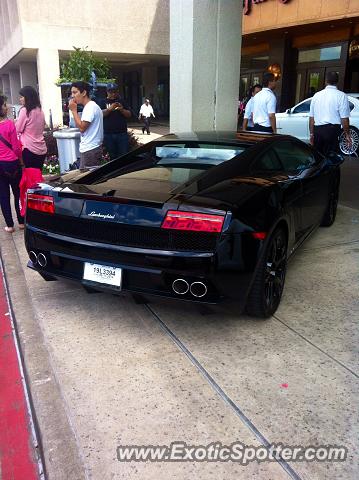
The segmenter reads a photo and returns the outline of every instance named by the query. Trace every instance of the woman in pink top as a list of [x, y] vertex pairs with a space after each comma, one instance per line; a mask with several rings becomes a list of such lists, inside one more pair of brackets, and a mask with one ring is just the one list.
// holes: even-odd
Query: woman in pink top
[[5, 231], [12, 233], [14, 230], [14, 224], [11, 210], [10, 197], [10, 186], [14, 196], [14, 200], [17, 217], [20, 229], [24, 229], [24, 220], [20, 213], [20, 207], [19, 202], [20, 192], [19, 185], [21, 178], [21, 167], [19, 159], [21, 156], [21, 145], [17, 137], [15, 126], [12, 120], [7, 119], [7, 113], [8, 109], [6, 104], [6, 100], [4, 96], [0, 96], [0, 202], [1, 208], [6, 224]]
[[43, 133], [45, 126], [45, 118], [41, 106], [38, 94], [34, 88], [30, 86], [25, 86], [19, 90], [19, 97], [20, 103], [24, 106], [20, 109], [19, 116], [16, 122], [16, 129], [23, 147], [22, 158], [26, 168], [37, 168], [42, 169], [46, 155], [47, 149]]

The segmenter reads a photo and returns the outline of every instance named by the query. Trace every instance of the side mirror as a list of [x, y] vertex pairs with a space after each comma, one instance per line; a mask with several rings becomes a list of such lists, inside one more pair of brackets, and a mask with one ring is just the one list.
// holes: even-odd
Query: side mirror
[[334, 166], [338, 166], [344, 162], [344, 158], [342, 155], [335, 152], [329, 152], [327, 156], [327, 159], [329, 164]]
[[286, 110], [287, 115], [288, 114], [291, 114], [291, 109], [290, 108]]

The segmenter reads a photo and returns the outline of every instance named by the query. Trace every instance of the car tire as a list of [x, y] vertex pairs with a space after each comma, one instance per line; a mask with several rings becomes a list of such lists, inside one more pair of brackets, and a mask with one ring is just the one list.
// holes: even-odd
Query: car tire
[[339, 145], [341, 152], [345, 155], [351, 155], [358, 156], [359, 150], [359, 131], [356, 127], [350, 126], [349, 130], [352, 143], [351, 147], [348, 147], [346, 142], [346, 138], [345, 137], [344, 132], [342, 132], [339, 138]]
[[284, 286], [287, 266], [287, 236], [283, 228], [277, 228], [273, 233], [268, 241], [263, 255], [260, 261], [253, 284], [246, 303], [246, 312], [251, 316], [263, 318], [267, 318], [274, 314], [278, 307], [280, 302]]
[[327, 227], [332, 226], [334, 222], [336, 217], [337, 209], [339, 194], [339, 187], [340, 181], [339, 176], [336, 180], [335, 185], [332, 189], [329, 195], [328, 204], [322, 220], [321, 222], [321, 226], [323, 227]]

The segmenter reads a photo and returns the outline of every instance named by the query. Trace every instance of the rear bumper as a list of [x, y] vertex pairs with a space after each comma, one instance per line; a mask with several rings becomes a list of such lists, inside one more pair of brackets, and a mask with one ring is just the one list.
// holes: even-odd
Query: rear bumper
[[[102, 283], [92, 282], [83, 279], [84, 263], [88, 262], [122, 268], [122, 285], [121, 290], [149, 295], [155, 295], [164, 297], [204, 303], [221, 303], [225, 301], [234, 301], [240, 305], [244, 305], [254, 271], [243, 271], [243, 266], [238, 263], [237, 267], [230, 265], [225, 254], [211, 253], [171, 252], [132, 248], [128, 248], [80, 240], [43, 231], [27, 225], [25, 237], [26, 246], [28, 253], [33, 252], [37, 255], [41, 252], [46, 256], [46, 266], [41, 267], [37, 262], [29, 261], [28, 266], [43, 275], [58, 278], [66, 278], [96, 289], [118, 293], [120, 289]], [[172, 286], [174, 281], [179, 278], [185, 279], [189, 285], [199, 281], [205, 284], [207, 291], [205, 295], [199, 298], [194, 296], [190, 291], [183, 294], [175, 293]]]

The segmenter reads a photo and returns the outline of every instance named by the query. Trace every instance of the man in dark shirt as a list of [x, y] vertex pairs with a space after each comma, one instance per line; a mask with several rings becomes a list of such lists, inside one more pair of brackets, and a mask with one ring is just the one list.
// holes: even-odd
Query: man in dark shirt
[[104, 139], [104, 144], [106, 149], [110, 156], [111, 160], [120, 156], [128, 152], [129, 148], [129, 144], [127, 130], [127, 119], [131, 117], [131, 112], [128, 106], [120, 96], [117, 84], [109, 84], [107, 88], [107, 98], [103, 101], [101, 106], [103, 113]]

